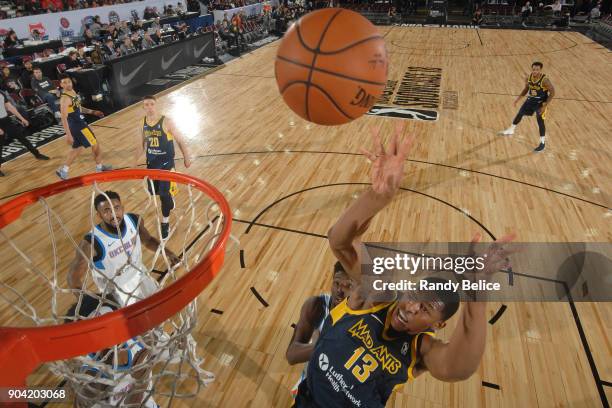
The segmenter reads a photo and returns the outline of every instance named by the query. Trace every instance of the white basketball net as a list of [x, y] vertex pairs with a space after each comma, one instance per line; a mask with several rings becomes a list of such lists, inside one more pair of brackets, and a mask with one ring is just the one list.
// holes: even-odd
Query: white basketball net
[[[17, 241], [0, 229], [0, 249], [5, 253], [11, 248], [27, 272], [23, 272], [32, 283], [27, 289], [3, 279], [0, 283], [0, 298], [7, 304], [0, 307], [11, 309], [13, 315], [18, 314], [26, 325], [46, 326], [91, 318], [135, 302], [168, 285], [190, 271], [192, 266], [205, 257], [218, 238], [224, 223], [224, 216], [214, 201], [202, 192], [187, 185], [179, 196], [183, 201], [182, 205], [176, 204], [171, 216], [171, 227], [167, 241], [163, 239], [148, 263], [133, 258], [134, 251], [130, 252], [127, 262], [115, 271], [100, 271], [93, 261], [94, 238], [90, 240], [92, 251], [83, 251], [78, 247], [83, 236], [74, 237], [57, 208], [53, 209], [48, 199], [40, 199], [39, 203], [46, 220], [53, 257], [52, 266], [42, 267], [19, 247]], [[78, 407], [103, 407], [108, 406], [141, 407], [169, 406], [175, 398], [194, 397], [205, 386], [214, 380], [214, 375], [203, 369], [193, 332], [197, 322], [197, 302], [195, 298], [188, 306], [162, 324], [135, 337], [122, 344], [85, 356], [49, 363], [46, 368], [66, 381], [66, 386], [72, 391]], [[120, 193], [124, 211], [139, 214], [138, 224], [155, 219], [155, 230], [149, 229], [151, 235], [160, 239], [162, 218], [159, 199], [148, 192], [147, 184], [154, 185], [148, 178], [143, 181], [130, 181], [138, 186], [131, 189], [127, 198], [124, 190]], [[72, 289], [67, 285], [66, 242], [76, 255], [87, 262], [87, 269], [81, 289]], [[102, 194], [109, 200], [104, 190], [111, 190], [122, 182], [103, 188], [94, 183], [91, 193], [89, 220], [91, 232], [101, 222], [93, 205], [95, 196]], [[49, 300], [41, 304], [39, 294], [35, 300], [31, 294], [33, 284], [46, 288]], [[172, 244], [176, 248], [180, 242], [180, 251], [174, 251], [181, 259], [180, 264], [172, 265], [165, 246]], [[130, 204], [135, 192], [146, 204], [135, 209]], [[125, 283], [125, 275], [131, 275], [130, 285]], [[122, 248], [128, 248], [119, 233]], [[142, 252], [150, 254], [143, 246]]]

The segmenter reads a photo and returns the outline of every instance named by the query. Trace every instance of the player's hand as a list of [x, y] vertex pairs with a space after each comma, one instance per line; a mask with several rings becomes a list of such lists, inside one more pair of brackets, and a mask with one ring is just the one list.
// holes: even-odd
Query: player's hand
[[186, 156], [185, 158], [184, 156], [184, 164], [185, 168], [189, 168], [191, 166], [191, 162], [192, 163], [190, 158]]
[[72, 145], [74, 142], [74, 140], [71, 134], [67, 133], [66, 136], [66, 141], [68, 145]]
[[104, 113], [102, 111], [96, 110], [97, 111], [93, 111], [93, 115], [94, 115], [99, 118], [100, 118], [104, 117]]
[[390, 144], [386, 151], [384, 146], [378, 129], [373, 129], [373, 151], [361, 150], [372, 163], [371, 175], [372, 189], [378, 194], [386, 196], [393, 196], [399, 188], [403, 175], [405, 159], [409, 151], [414, 140], [414, 136], [404, 138], [401, 142], [398, 140], [402, 133], [404, 128], [403, 124], [398, 124], [395, 129], [395, 133]]
[[0, 136], [4, 135], [4, 132], [1, 128], [0, 131]]
[[[511, 267], [509, 257], [511, 254], [516, 252], [516, 249], [511, 249], [504, 245], [513, 241], [516, 237], [515, 232], [510, 234], [506, 235], [492, 243], [483, 254], [477, 255], [484, 258], [484, 268], [478, 272], [485, 275], [491, 275], [503, 269], [507, 269]], [[474, 254], [474, 248], [477, 243], [480, 242], [481, 234], [477, 233], [472, 239], [470, 247], [470, 254]]]
[[25, 127], [28, 127], [29, 126], [29, 122], [25, 119], [20, 119], [21, 124]]

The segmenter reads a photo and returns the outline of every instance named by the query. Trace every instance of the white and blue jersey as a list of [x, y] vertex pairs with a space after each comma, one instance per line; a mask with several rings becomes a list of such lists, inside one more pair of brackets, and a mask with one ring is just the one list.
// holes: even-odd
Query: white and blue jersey
[[121, 225], [121, 236], [108, 232], [99, 224], [89, 233], [85, 236], [85, 240], [90, 243], [93, 236], [96, 255], [93, 259], [94, 268], [93, 273], [94, 281], [101, 292], [114, 293], [121, 304], [130, 304], [149, 295], [157, 289], [157, 283], [147, 275], [147, 269], [142, 262], [142, 248], [138, 228], [138, 215], [128, 213], [124, 215]]

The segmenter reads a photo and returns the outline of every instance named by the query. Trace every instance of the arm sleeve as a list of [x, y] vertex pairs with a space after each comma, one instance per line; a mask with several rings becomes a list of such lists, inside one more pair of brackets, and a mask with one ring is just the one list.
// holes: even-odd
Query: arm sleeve
[[[94, 263], [102, 260], [103, 256], [104, 250], [99, 240], [94, 238], [94, 258], [93, 256], [92, 260]], [[92, 234], [87, 234], [84, 236], [84, 240], [90, 244], [92, 239]]]

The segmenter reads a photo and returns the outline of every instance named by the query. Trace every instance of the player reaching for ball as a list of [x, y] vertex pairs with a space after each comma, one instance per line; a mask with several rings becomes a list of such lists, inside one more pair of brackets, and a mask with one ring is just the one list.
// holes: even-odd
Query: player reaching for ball
[[[426, 301], [417, 301], [407, 293], [392, 302], [377, 302], [375, 293], [367, 290], [361, 272], [363, 254], [367, 254], [360, 239], [367, 229], [372, 218], [390, 203], [398, 190], [402, 179], [405, 159], [412, 142], [411, 137], [400, 142], [398, 129], [387, 151], [376, 133], [374, 139], [375, 153], [366, 153], [372, 163], [371, 175], [372, 184], [344, 213], [327, 234], [331, 249], [356, 284], [347, 298], [331, 311], [309, 361], [306, 380], [300, 384], [294, 407], [360, 407], [377, 408], [384, 407], [393, 390], [415, 376], [415, 371], [429, 371], [433, 377], [446, 382], [465, 380], [477, 370], [485, 348], [486, 330], [486, 302], [470, 302], [465, 305], [448, 343], [433, 338], [433, 332], [445, 326], [446, 322], [459, 308], [460, 299], [456, 292], [440, 290], [431, 292], [432, 297]], [[497, 243], [488, 248], [482, 274], [486, 276], [500, 269], [507, 261], [509, 252]], [[432, 283], [445, 281], [438, 278], [425, 278]], [[513, 237], [505, 237], [498, 242], [509, 242]]]

